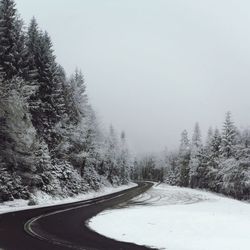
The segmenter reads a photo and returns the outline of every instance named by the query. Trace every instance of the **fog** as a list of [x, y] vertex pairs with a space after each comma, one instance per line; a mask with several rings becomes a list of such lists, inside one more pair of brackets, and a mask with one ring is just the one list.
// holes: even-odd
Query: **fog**
[[138, 153], [163, 150], [165, 146], [172, 149], [178, 146], [181, 131], [186, 128], [191, 134], [195, 121], [199, 122], [204, 138], [209, 126], [221, 128], [226, 110], [230, 110], [236, 123], [240, 127], [249, 126], [250, 122], [250, 83], [250, 1], [244, 0], [143, 0], [16, 0], [19, 12], [27, 25], [32, 16], [36, 17], [40, 27], [47, 30], [52, 38], [58, 62], [64, 67], [69, 75], [78, 66], [84, 73], [91, 102], [106, 127], [111, 123], [119, 130], [125, 130], [132, 149]]

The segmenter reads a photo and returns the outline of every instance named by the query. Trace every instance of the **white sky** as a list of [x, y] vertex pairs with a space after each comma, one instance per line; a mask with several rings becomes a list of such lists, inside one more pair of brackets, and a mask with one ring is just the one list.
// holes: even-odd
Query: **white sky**
[[131, 146], [136, 152], [159, 151], [166, 146], [171, 149], [178, 145], [181, 131], [186, 128], [191, 132], [195, 122], [199, 120], [204, 136], [210, 125], [221, 127], [226, 111], [231, 110], [238, 126], [250, 126], [250, 120], [250, 14], [250, 1], [245, 0], [110, 0], [16, 0], [19, 12], [27, 24], [33, 15], [37, 18], [40, 27], [47, 30], [52, 38], [58, 62], [65, 68], [68, 74], [74, 71], [75, 67], [81, 68], [85, 76], [91, 102], [105, 125], [112, 123], [118, 130], [125, 130]]

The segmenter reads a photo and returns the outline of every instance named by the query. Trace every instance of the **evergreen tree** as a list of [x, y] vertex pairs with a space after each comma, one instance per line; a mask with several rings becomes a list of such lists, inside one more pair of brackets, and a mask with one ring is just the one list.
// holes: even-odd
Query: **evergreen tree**
[[47, 33], [38, 32], [35, 20], [33, 19], [30, 26], [27, 45], [29, 48], [29, 53], [33, 55], [30, 59], [29, 77], [33, 82], [34, 80], [37, 87], [37, 92], [30, 98], [30, 107], [32, 115], [32, 121], [38, 132], [39, 136], [45, 140], [53, 157], [55, 157], [56, 149], [61, 142], [62, 138], [57, 128], [60, 127], [62, 118], [66, 112], [65, 103], [64, 88], [66, 79], [63, 71], [60, 66], [56, 63], [54, 54], [53, 53], [52, 44], [50, 38]]
[[180, 185], [183, 186], [188, 186], [189, 180], [189, 170], [190, 152], [190, 144], [188, 138], [188, 134], [186, 130], [184, 130], [181, 135], [181, 141], [179, 151], [178, 163], [180, 170]]
[[119, 176], [118, 157], [118, 140], [116, 132], [111, 124], [109, 131], [109, 133], [106, 140], [106, 152], [105, 161], [107, 177], [110, 183], [114, 184], [118, 184], [119, 183], [118, 174]]
[[40, 33], [36, 19], [33, 17], [28, 28], [27, 35], [26, 44], [28, 52], [28, 80], [32, 82], [34, 82], [38, 81], [38, 65], [39, 51], [39, 47]]
[[26, 88], [25, 90], [26, 85], [24, 81], [14, 77], [12, 80], [6, 82], [6, 86], [13, 88], [5, 89], [8, 92], [1, 93], [0, 104], [1, 123], [0, 136], [0, 154], [7, 167], [7, 171], [12, 175], [17, 174], [21, 181], [24, 187], [28, 186], [30, 193], [37, 184], [36, 179], [37, 164], [36, 163], [37, 139], [36, 132], [31, 122], [31, 117], [28, 111], [27, 97]]
[[206, 186], [203, 188], [209, 188], [214, 191], [218, 189], [218, 184], [216, 180], [216, 177], [218, 173], [219, 157], [219, 151], [221, 142], [221, 138], [220, 133], [218, 129], [215, 129], [214, 133], [211, 134], [211, 132], [209, 129], [208, 134], [206, 146], [204, 150], [204, 157], [206, 162], [206, 166], [205, 173], [203, 173], [203, 175], [206, 180]]
[[236, 150], [236, 156], [235, 154], [236, 159], [248, 159], [250, 156], [250, 131], [249, 129], [245, 129], [240, 133], [238, 135], [238, 140], [237, 144], [235, 148]]
[[221, 143], [222, 139], [220, 133], [220, 132], [216, 127], [214, 134], [211, 139], [210, 146], [210, 150], [209, 150], [211, 154], [211, 157], [209, 158], [218, 158], [220, 154]]
[[207, 134], [206, 142], [205, 147], [208, 153], [209, 150], [210, 152], [211, 146], [211, 145], [214, 133], [212, 127], [209, 127]]
[[170, 153], [165, 155], [165, 167], [166, 169], [164, 175], [164, 181], [171, 185], [179, 185], [180, 183], [180, 172], [178, 166], [178, 154], [177, 154], [173, 152]]
[[194, 187], [198, 185], [199, 179], [200, 177], [198, 173], [198, 170], [200, 162], [200, 152], [202, 148], [201, 135], [199, 125], [200, 124], [196, 123], [194, 128], [193, 137], [192, 135], [191, 152], [189, 166], [190, 171], [189, 174], [189, 185], [192, 187]]
[[130, 158], [128, 149], [126, 141], [126, 136], [124, 130], [121, 134], [120, 139], [121, 146], [120, 147], [120, 152], [119, 163], [118, 163], [120, 167], [120, 177], [122, 184], [127, 184], [130, 179], [130, 171], [131, 173], [130, 164]]
[[233, 157], [235, 154], [236, 136], [236, 129], [231, 119], [231, 113], [227, 111], [225, 121], [223, 126], [222, 135], [222, 139], [221, 143], [220, 152], [223, 157], [228, 158]]
[[15, 6], [14, 0], [1, 0], [0, 3], [0, 67], [2, 71], [2, 76], [5, 80], [9, 80], [15, 76], [20, 76], [25, 77], [27, 73], [27, 52], [25, 44], [24, 34], [22, 30], [22, 22], [17, 16], [17, 12]]

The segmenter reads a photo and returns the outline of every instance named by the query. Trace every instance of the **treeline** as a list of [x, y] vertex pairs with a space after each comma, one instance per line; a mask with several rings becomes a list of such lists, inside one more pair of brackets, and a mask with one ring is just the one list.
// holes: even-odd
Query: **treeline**
[[153, 154], [148, 154], [135, 159], [134, 163], [134, 167], [132, 170], [131, 175], [134, 180], [138, 180], [141, 181], [146, 180], [158, 182], [163, 182], [165, 179], [165, 167], [162, 166], [160, 157]]
[[[210, 128], [204, 144], [202, 141], [200, 129], [198, 123], [195, 125], [191, 140], [189, 138], [186, 130], [182, 131], [179, 150], [174, 152], [165, 152], [159, 157], [151, 157], [151, 168], [147, 168], [148, 164], [145, 157], [139, 161], [139, 178], [149, 178], [157, 171], [163, 172], [163, 177], [153, 179], [158, 181], [162, 180], [167, 183], [184, 187], [199, 188], [221, 193], [232, 196], [239, 199], [250, 199], [250, 129], [246, 129], [241, 131], [235, 126], [232, 120], [230, 112], [227, 112], [225, 120], [222, 130], [214, 129]], [[145, 169], [147, 174], [145, 175]]]
[[13, 0], [0, 0], [0, 7], [0, 201], [10, 200], [16, 198], [28, 199], [38, 190], [54, 195], [71, 195], [91, 189], [97, 189], [101, 185], [109, 183], [114, 184], [127, 183], [130, 175], [131, 163], [124, 133], [118, 136], [112, 126], [109, 132], [105, 132], [100, 129], [95, 113], [88, 101], [83, 74], [78, 69], [68, 78], [63, 67], [57, 63], [51, 40], [47, 32], [40, 29], [35, 19], [31, 20], [29, 27], [25, 29], [23, 23], [18, 14]]

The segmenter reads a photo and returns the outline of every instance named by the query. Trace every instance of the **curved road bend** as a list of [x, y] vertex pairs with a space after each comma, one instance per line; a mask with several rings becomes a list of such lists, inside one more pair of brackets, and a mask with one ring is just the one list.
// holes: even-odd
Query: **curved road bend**
[[71, 203], [67, 204], [21, 211], [0, 215], [0, 250], [60, 250], [64, 249], [89, 250], [131, 250], [148, 249], [150, 248], [129, 243], [120, 242], [107, 238], [89, 229], [85, 224], [86, 221], [105, 209], [113, 207], [125, 202], [149, 189], [154, 184], [146, 182], [139, 183], [137, 187], [85, 201]]

